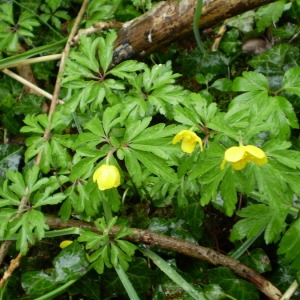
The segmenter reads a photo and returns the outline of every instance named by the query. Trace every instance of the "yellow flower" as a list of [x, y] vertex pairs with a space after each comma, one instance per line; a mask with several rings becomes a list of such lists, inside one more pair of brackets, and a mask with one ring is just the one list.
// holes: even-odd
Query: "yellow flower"
[[120, 175], [119, 171], [115, 166], [111, 165], [103, 164], [94, 172], [93, 177], [93, 181], [98, 183], [98, 187], [101, 191], [102, 190], [110, 189], [114, 187], [118, 187], [120, 184]]
[[182, 130], [174, 137], [172, 143], [175, 144], [181, 140], [182, 140], [181, 148], [182, 150], [183, 151], [187, 153], [192, 153], [194, 150], [197, 142], [198, 142], [200, 147], [201, 151], [203, 151], [203, 148], [202, 139], [196, 135], [193, 131], [189, 130]]
[[61, 242], [59, 246], [60, 246], [60, 248], [64, 249], [65, 248], [74, 242], [70, 240], [65, 240]]
[[245, 146], [235, 146], [230, 148], [225, 151], [225, 156], [220, 169], [224, 169], [226, 162], [230, 162], [234, 170], [242, 170], [246, 166], [248, 162], [253, 162], [257, 165], [260, 166], [268, 162], [268, 160], [264, 151], [257, 147], [252, 145], [249, 145]]

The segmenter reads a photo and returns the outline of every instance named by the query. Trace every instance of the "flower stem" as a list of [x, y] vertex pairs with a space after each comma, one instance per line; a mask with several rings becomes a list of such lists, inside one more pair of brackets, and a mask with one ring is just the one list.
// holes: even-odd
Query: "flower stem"
[[107, 200], [106, 199], [102, 201], [103, 208], [104, 214], [106, 221], [107, 222], [108, 222], [113, 218], [111, 208]]

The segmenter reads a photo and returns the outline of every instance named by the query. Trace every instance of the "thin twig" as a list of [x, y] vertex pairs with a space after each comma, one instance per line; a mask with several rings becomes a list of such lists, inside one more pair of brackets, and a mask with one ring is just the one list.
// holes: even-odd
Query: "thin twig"
[[[133, 242], [146, 244], [169, 250], [199, 259], [204, 260], [214, 265], [221, 265], [228, 268], [240, 276], [254, 284], [260, 291], [273, 300], [279, 300], [282, 296], [281, 292], [266, 279], [252, 269], [236, 260], [228, 256], [222, 254], [212, 249], [206, 248], [196, 244], [179, 239], [156, 233], [152, 231], [132, 228], [131, 229], [134, 233], [126, 237], [126, 239]], [[88, 229], [101, 234], [102, 233], [94, 224], [76, 220], [71, 220], [64, 222], [61, 219], [52, 217], [47, 217], [46, 222], [51, 229], [61, 229], [73, 227], [84, 229]], [[121, 228], [115, 225], [110, 232], [111, 237], [114, 237]]]
[[48, 116], [49, 124], [51, 121], [51, 119], [54, 112], [55, 112], [56, 106], [58, 102], [58, 96], [60, 91], [62, 79], [62, 75], [66, 64], [66, 58], [68, 57], [70, 50], [72, 41], [77, 32], [79, 25], [87, 7], [89, 1], [88, 0], [84, 0], [80, 10], [76, 18], [76, 19], [69, 36], [65, 47], [62, 53], [62, 55], [59, 69], [55, 86]]
[[62, 55], [63, 54], [52, 54], [54, 55], [49, 55], [43, 56], [27, 59], [25, 59], [18, 61], [17, 62], [6, 65], [6, 68], [10, 68], [19, 66], [24, 65], [32, 64], [34, 63], [45, 62], [53, 60], [57, 60], [61, 59]]
[[91, 27], [84, 29], [79, 30], [77, 35], [72, 39], [72, 44], [70, 45], [77, 45], [82, 35], [86, 35], [89, 36], [95, 33], [98, 33], [102, 31], [106, 31], [109, 29], [121, 28], [123, 25], [123, 23], [119, 22], [116, 20], [110, 20], [112, 21], [104, 22], [100, 22], [94, 23]]
[[15, 269], [18, 267], [23, 256], [20, 252], [16, 258], [11, 260], [9, 267], [5, 272], [3, 276], [0, 281], [0, 290], [3, 287], [6, 282], [12, 275]]
[[49, 93], [43, 90], [30, 82], [22, 77], [7, 69], [3, 69], [2, 72], [9, 76], [18, 81], [24, 85], [35, 91], [39, 94], [51, 100], [52, 100], [53, 96]]
[[[66, 64], [66, 59], [68, 56], [70, 51], [71, 43], [71, 42], [77, 31], [88, 4], [89, 0], [84, 0], [84, 1], [78, 14], [75, 21], [67, 41], [64, 49], [62, 53], [60, 65], [54, 89], [53, 96], [51, 100], [51, 103], [48, 115], [48, 127], [45, 131], [44, 134], [44, 138], [48, 138], [50, 135], [51, 120], [54, 113], [56, 109], [56, 107], [59, 101], [58, 96], [60, 91], [62, 79], [62, 75]], [[43, 151], [40, 151], [37, 156], [35, 164], [39, 166], [41, 159]]]
[[286, 300], [290, 299], [295, 292], [299, 286], [296, 280], [295, 280], [286, 291], [282, 296], [280, 299], [281, 300]]

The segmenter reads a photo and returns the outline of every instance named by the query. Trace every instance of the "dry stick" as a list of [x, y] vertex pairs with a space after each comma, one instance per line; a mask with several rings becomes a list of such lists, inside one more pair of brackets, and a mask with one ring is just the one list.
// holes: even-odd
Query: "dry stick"
[[21, 60], [10, 64], [6, 65], [6, 68], [10, 68], [20, 66], [36, 63], [41, 62], [47, 62], [53, 60], [57, 60], [61, 59], [62, 55], [63, 54], [54, 54], [50, 55], [47, 55], [39, 57], [30, 58]]
[[[254, 284], [260, 291], [273, 300], [279, 300], [282, 295], [280, 291], [262, 276], [250, 268], [236, 260], [235, 260], [212, 249], [206, 248], [196, 244], [153, 232], [148, 230], [130, 228], [134, 233], [124, 238], [130, 241], [138, 243], [142, 243], [153, 246], [169, 250], [199, 259], [204, 260], [214, 265], [221, 265], [230, 269], [237, 274]], [[47, 217], [46, 222], [52, 229], [62, 229], [74, 227], [91, 230], [98, 233], [103, 233], [94, 224], [76, 220], [70, 220], [65, 222], [58, 218], [52, 217]], [[114, 237], [121, 228], [115, 225], [110, 232], [111, 237]]]
[[[58, 100], [58, 95], [60, 90], [60, 86], [61, 80], [60, 76], [63, 72], [65, 65], [65, 60], [69, 53], [71, 41], [75, 35], [84, 13], [86, 9], [88, 4], [88, 0], [84, 0], [84, 1], [78, 14], [73, 27], [70, 34], [64, 50], [63, 51], [59, 70], [57, 79], [54, 90], [54, 94], [51, 98], [51, 104], [48, 116], [49, 123], [49, 127], [45, 130], [44, 137], [45, 139], [49, 139], [50, 133], [50, 124], [53, 113], [54, 114]], [[5, 282], [9, 279], [15, 269], [19, 266], [21, 258], [22, 258], [22, 254], [19, 254], [16, 259], [12, 260], [8, 269], [5, 273], [3, 277], [0, 281], [0, 288], [4, 286]], [[27, 196], [22, 198], [21, 203], [18, 209], [19, 213], [17, 214], [18, 218], [22, 213], [23, 210], [28, 200]], [[41, 158], [42, 151], [40, 151], [37, 156], [35, 164], [39, 166]], [[26, 203], [24, 203], [25, 201], [26, 199]]]
[[[15, 259], [11, 260], [8, 269], [4, 272], [3, 276], [0, 281], [0, 290], [4, 286], [6, 282], [11, 276], [14, 270], [18, 267], [23, 256], [20, 252], [17, 257]], [[18, 213], [9, 221], [11, 221], [17, 218], [21, 217], [21, 216], [26, 208], [29, 198], [29, 192], [28, 188], [26, 188], [26, 192], [24, 196], [22, 198], [20, 204], [18, 208]], [[1, 259], [1, 263], [8, 251], [10, 246], [12, 245], [12, 241], [6, 241], [1, 244], [0, 251], [2, 256]]]
[[211, 47], [211, 51], [217, 51], [219, 47], [219, 45], [223, 37], [226, 32], [226, 27], [229, 20], [229, 19], [225, 20], [224, 22], [218, 31], [218, 36], [215, 40], [212, 46]]
[[5, 272], [3, 276], [0, 281], [0, 289], [3, 288], [3, 287], [5, 283], [12, 275], [15, 269], [18, 267], [23, 256], [20, 252], [16, 258], [11, 260], [10, 263], [9, 267]]
[[[59, 69], [56, 82], [54, 89], [53, 96], [51, 100], [51, 103], [48, 115], [48, 119], [49, 123], [48, 127], [45, 131], [44, 135], [44, 139], [48, 140], [50, 138], [51, 134], [50, 135], [51, 120], [54, 113], [55, 112], [58, 101], [58, 96], [60, 91], [62, 79], [62, 74], [64, 70], [66, 62], [66, 58], [68, 57], [71, 45], [71, 43], [77, 31], [80, 24], [82, 18], [87, 7], [89, 1], [88, 0], [84, 0], [84, 1], [78, 14], [69, 36], [65, 47], [62, 53], [62, 55]], [[39, 165], [41, 160], [42, 155], [42, 151], [40, 151], [37, 156], [35, 165]]]
[[3, 69], [2, 72], [26, 86], [33, 90], [39, 94], [51, 100], [52, 99], [52, 95], [49, 93], [43, 90], [30, 82], [22, 77], [7, 69]]
[[299, 286], [296, 280], [295, 280], [282, 296], [280, 300], [287, 300], [291, 298]]

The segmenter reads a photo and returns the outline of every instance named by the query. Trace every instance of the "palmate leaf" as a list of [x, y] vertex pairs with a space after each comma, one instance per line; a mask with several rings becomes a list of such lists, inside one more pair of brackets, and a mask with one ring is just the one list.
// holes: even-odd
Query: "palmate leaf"
[[300, 98], [300, 67], [296, 67], [288, 70], [284, 75], [282, 82], [283, 87], [282, 88], [291, 93], [293, 93], [299, 96]]
[[124, 150], [123, 148], [124, 158], [125, 164], [130, 177], [133, 181], [138, 187], [141, 186], [142, 180], [142, 173], [141, 166], [139, 162], [135, 156], [131, 153], [130, 149], [126, 148]]
[[111, 74], [122, 79], [126, 78], [127, 79], [134, 79], [134, 78], [136, 75], [135, 71], [139, 71], [147, 67], [146, 66], [146, 65], [137, 61], [133, 60], [127, 60], [117, 65], [109, 71], [108, 72], [107, 74]]
[[235, 211], [236, 207], [237, 200], [237, 192], [235, 186], [235, 182], [236, 180], [234, 176], [234, 172], [232, 168], [227, 168], [226, 173], [223, 177], [222, 181], [220, 185], [220, 190], [222, 198], [224, 202], [223, 206], [226, 214], [228, 216], [232, 216]]
[[256, 91], [263, 91], [268, 92], [269, 90], [269, 85], [268, 81], [265, 76], [259, 73], [250, 71], [248, 72], [243, 72], [243, 77], [237, 77], [235, 78], [232, 86], [232, 90], [235, 91], [247, 91], [251, 92]]
[[266, 243], [276, 242], [280, 238], [280, 234], [284, 231], [286, 225], [285, 222], [288, 213], [289, 207], [283, 204], [279, 206], [277, 205], [255, 204], [244, 208], [237, 213], [239, 216], [244, 218], [235, 224], [231, 233], [231, 240], [240, 240], [245, 238], [250, 239], [254, 237], [259, 233], [261, 229], [265, 228], [265, 232], [264, 237]]
[[[9, 224], [10, 220], [19, 212], [15, 209], [9, 208], [1, 208], [0, 213], [0, 217], [1, 221], [0, 226], [0, 238], [2, 238], [4, 237], [7, 230], [8, 222]], [[2, 204], [1, 206], [3, 206]], [[2, 203], [2, 200], [1, 201]]]
[[16, 171], [8, 171], [6, 174], [6, 176], [11, 182], [9, 186], [9, 189], [14, 193], [21, 198], [27, 194], [29, 192], [26, 192], [26, 185], [23, 177], [21, 173]]
[[297, 266], [297, 264], [299, 269], [300, 255], [300, 238], [299, 240], [300, 232], [300, 221], [298, 218], [285, 233], [283, 237], [280, 242], [279, 247], [277, 251], [278, 254], [283, 254], [285, 257], [285, 261], [288, 263], [292, 263], [296, 258], [298, 262], [294, 265]]
[[44, 236], [46, 229], [49, 229], [49, 226], [45, 224], [45, 217], [42, 212], [32, 209], [32, 210], [25, 212], [20, 218], [16, 220], [15, 225], [14, 231], [19, 228], [18, 235], [16, 245], [17, 249], [24, 255], [28, 252], [28, 244], [35, 244], [35, 239], [41, 240]]
[[116, 40], [117, 36], [116, 31], [112, 31], [107, 34], [106, 39], [100, 37], [98, 41], [98, 53], [100, 60], [100, 64], [104, 73], [106, 73], [111, 62], [113, 57], [114, 41]]
[[143, 85], [147, 93], [154, 90], [174, 83], [175, 81], [174, 79], [182, 75], [175, 73], [174, 75], [171, 67], [171, 63], [170, 61], [165, 64], [158, 64], [154, 65], [150, 70], [148, 67], [145, 67], [144, 72], [142, 76], [143, 80]]
[[178, 182], [178, 180], [174, 170], [169, 167], [165, 160], [149, 152], [132, 149], [132, 155], [134, 155], [136, 159], [142, 163], [150, 172], [162, 178], [167, 181], [174, 183]]

